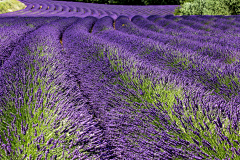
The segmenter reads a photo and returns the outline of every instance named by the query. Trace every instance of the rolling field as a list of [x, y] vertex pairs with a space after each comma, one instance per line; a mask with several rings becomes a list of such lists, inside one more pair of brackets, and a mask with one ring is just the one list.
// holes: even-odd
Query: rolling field
[[56, 1], [42, 1], [20, 0], [28, 7], [18, 11], [0, 14], [0, 160], [39, 160], [43, 159], [50, 160], [56, 159], [87, 160], [95, 159], [100, 160], [114, 159], [125, 160], [165, 160], [178, 159], [217, 160], [240, 159], [239, 115], [240, 101], [240, 16], [207, 16], [173, 16], [174, 9], [178, 6], [122, 6]]

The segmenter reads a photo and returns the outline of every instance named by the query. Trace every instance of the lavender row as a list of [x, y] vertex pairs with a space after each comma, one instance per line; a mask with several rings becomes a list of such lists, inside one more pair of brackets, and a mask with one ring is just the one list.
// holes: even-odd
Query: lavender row
[[[225, 38], [223, 40], [222, 34], [215, 34], [213, 38], [213, 33], [207, 33], [204, 31], [197, 31], [197, 30], [193, 28], [187, 27], [185, 25], [174, 22], [172, 21], [177, 21], [181, 18], [177, 17], [168, 16], [162, 17], [161, 18], [162, 19], [166, 18], [172, 20], [167, 22], [171, 23], [167, 25], [167, 26], [155, 24], [152, 18], [155, 17], [155, 20], [160, 20], [159, 16], [153, 16], [149, 17], [146, 19], [141, 16], [137, 15], [132, 18], [131, 21], [139, 27], [143, 29], [161, 33], [179, 37], [180, 38], [190, 39], [195, 41], [198, 42], [205, 42], [214, 43], [218, 44], [222, 46], [230, 46], [235, 48], [237, 47], [237, 43], [239, 40], [239, 38], [233, 36], [225, 34], [225, 37], [229, 37], [230, 36], [230, 38]], [[234, 42], [231, 41], [234, 39]], [[149, 19], [152, 21], [149, 21], [148, 19]]]
[[0, 33], [1, 40], [0, 51], [0, 60], [2, 64], [0, 64], [0, 68], [1, 67], [3, 63], [7, 60], [14, 48], [20, 42], [23, 37], [32, 32], [41, 26], [46, 23], [49, 23], [58, 19], [60, 19], [58, 17], [44, 18], [29, 18], [25, 17], [27, 18], [8, 18], [11, 19], [11, 22], [7, 20], [5, 23], [1, 24]]
[[[230, 96], [238, 96], [239, 90], [239, 58], [238, 51], [234, 51], [236, 55], [232, 55], [231, 57], [224, 57], [226, 60], [215, 61], [215, 62], [208, 58], [209, 57], [204, 57], [200, 56], [196, 57], [197, 53], [192, 52], [184, 48], [178, 48], [181, 46], [174, 47], [176, 46], [170, 43], [173, 47], [171, 48], [179, 51], [182, 56], [178, 56], [177, 60], [171, 61], [173, 62], [167, 61], [172, 65], [177, 65], [178, 70], [180, 69], [179, 73], [189, 77], [197, 78], [198, 79], [200, 78], [203, 83], [211, 89], [215, 89], [220, 95], [224, 95], [228, 100]], [[116, 21], [115, 26], [116, 29], [129, 34], [134, 34], [138, 36], [144, 37], [151, 38], [155, 40], [159, 37], [163, 38], [162, 34], [161, 36], [154, 35], [152, 36], [151, 32], [139, 30], [136, 26], [132, 25], [126, 17], [124, 18], [119, 17]], [[189, 60], [195, 63], [189, 66], [185, 64], [181, 64], [182, 62], [188, 64]], [[222, 47], [221, 51], [225, 51], [224, 56], [228, 55], [226, 48]], [[232, 63], [232, 61], [236, 61], [231, 65], [220, 63], [225, 61], [229, 62], [227, 63]], [[154, 55], [154, 60], [149, 61], [153, 62], [157, 60], [156, 55]], [[201, 53], [209, 53], [205, 50]], [[220, 65], [222, 71], [219, 73]], [[213, 47], [215, 48], [220, 48], [218, 45], [214, 45], [219, 47]], [[169, 37], [171, 43], [171, 38], [173, 39], [175, 38]], [[210, 54], [215, 51], [214, 50], [210, 52]], [[166, 55], [170, 58], [170, 54]], [[206, 63], [202, 64], [204, 60]], [[181, 42], [181, 39], [177, 40]], [[183, 60], [181, 63], [179, 60]], [[121, 39], [120, 41], [124, 43]], [[169, 44], [164, 41], [164, 43]], [[231, 52], [233, 52], [231, 47]], [[217, 65], [219, 67], [214, 67]], [[188, 44], [190, 44], [190, 40], [189, 42]], [[162, 59], [162, 57], [158, 59]], [[208, 67], [213, 66], [210, 68]], [[188, 60], [186, 61], [184, 59]], [[233, 81], [230, 80], [233, 79]]]
[[[162, 26], [166, 28], [171, 28], [175, 30], [182, 31], [180, 30], [191, 33], [197, 37], [197, 35], [203, 36], [207, 36], [219, 38], [220, 40], [224, 38], [224, 42], [221, 43], [221, 45], [225, 42], [227, 42], [227, 45], [225, 45], [223, 46], [228, 46], [228, 44], [232, 43], [232, 45], [230, 45], [232, 47], [237, 48], [238, 50], [237, 44], [239, 40], [239, 38], [228, 33], [224, 34], [222, 30], [216, 29], [210, 28], [212, 27], [207, 27], [203, 25], [195, 23], [192, 21], [186, 20], [182, 20], [178, 22], [174, 22], [173, 20], [163, 19], [162, 17], [156, 16], [149, 16], [147, 19], [151, 21], [160, 26]], [[209, 39], [206, 39], [206, 42], [200, 39], [204, 37], [199, 37], [201, 43], [205, 43], [209, 42], [207, 40]], [[232, 39], [237, 43], [233, 43], [229, 40]], [[173, 16], [166, 16], [166, 18], [171, 17]], [[174, 30], [173, 33], [178, 34]], [[203, 30], [201, 31], [195, 31], [197, 30]], [[188, 28], [186, 28], [186, 26], [187, 24]], [[178, 18], [177, 18], [175, 19], [180, 19]], [[199, 42], [198, 39], [197, 41]], [[182, 26], [182, 30], [181, 28]], [[186, 37], [187, 39], [187, 36]]]
[[235, 15], [225, 16], [218, 15], [214, 16], [214, 18], [211, 16], [205, 15], [200, 17], [203, 17], [201, 18], [207, 19], [211, 19], [215, 21], [215, 20], [220, 19], [230, 20], [234, 20], [239, 22], [240, 20], [240, 19], [239, 15]]
[[[111, 104], [114, 104], [114, 102], [111, 102], [109, 96], [102, 95], [101, 97], [95, 96], [96, 94], [107, 93], [111, 93], [108, 89], [104, 92], [100, 92], [98, 91], [101, 86], [106, 83], [107, 78], [104, 78], [110, 75], [110, 80], [116, 77], [116, 73], [109, 73], [106, 69], [107, 67], [109, 71], [109, 61], [105, 58], [106, 59], [99, 59], [100, 62], [96, 62], [95, 60], [97, 57], [99, 50], [103, 49], [104, 42], [100, 44], [101, 40], [94, 40], [95, 37], [93, 37], [89, 34], [90, 26], [96, 22], [96, 18], [90, 17], [86, 17], [82, 21], [75, 24], [64, 33], [63, 38], [63, 44], [67, 54], [65, 55], [72, 57], [73, 69], [76, 73], [76, 75], [82, 75], [78, 77], [80, 82], [85, 91], [89, 97], [94, 97], [93, 100], [92, 105], [100, 103], [103, 105], [97, 105], [92, 110], [96, 116], [100, 119], [105, 119], [104, 123], [109, 124], [104, 127], [109, 126], [116, 128], [118, 128], [113, 126], [116, 124], [111, 124], [107, 123], [106, 112], [110, 112], [110, 108], [115, 107], [111, 105], [112, 107], [106, 107], [110, 104], [106, 104], [106, 101]], [[107, 138], [111, 137], [111, 141], [116, 144], [115, 149], [117, 153], [118, 158], [122, 158], [126, 157], [133, 158], [133, 154], [128, 150], [124, 152], [123, 148], [119, 147], [130, 148], [126, 143], [125, 146], [121, 140], [122, 145], [116, 143], [116, 136], [107, 134]], [[145, 154], [139, 154], [134, 158], [145, 158], [147, 149], [141, 152]], [[95, 67], [92, 72], [92, 66], [96, 66], [96, 64], [102, 64], [102, 69], [99, 69], [99, 67]], [[122, 104], [118, 104], [116, 109], [125, 106]], [[103, 77], [100, 78], [101, 74], [98, 72], [104, 72]], [[108, 119], [113, 119], [117, 115], [113, 115]], [[95, 78], [96, 74], [99, 76]], [[98, 80], [103, 78], [105, 80]], [[83, 76], [86, 74], [87, 72], [87, 76]], [[114, 87], [110, 85], [111, 88]], [[108, 130], [105, 131], [108, 133]]]
[[[212, 36], [222, 38], [222, 37], [229, 38], [239, 39], [239, 35], [237, 38], [236, 34], [239, 30], [239, 27], [240, 23], [236, 20], [235, 19], [232, 23], [230, 20], [226, 20], [220, 19], [220, 21], [219, 22], [215, 22], [214, 19], [217, 17], [212, 16], [212, 19], [209, 19], [207, 20], [202, 17], [197, 18], [197, 17], [192, 16], [188, 17], [184, 16], [179, 17], [175, 17], [171, 15], [167, 16], [165, 16], [165, 18], [170, 19], [176, 21], [175, 24], [179, 25], [180, 24], [186, 25], [196, 30], [196, 29], [205, 31], [205, 33], [207, 33], [211, 35]], [[169, 25], [170, 27], [173, 25]], [[195, 20], [198, 19], [197, 21]], [[217, 19], [219, 19], [218, 17]]]
[[63, 56], [62, 47], [59, 42], [61, 35], [68, 26], [79, 18], [66, 18], [41, 27], [24, 38], [24, 39], [14, 50], [9, 60], [3, 65], [4, 71], [1, 71], [1, 95], [0, 110], [1, 117], [0, 142], [1, 146], [0, 153], [0, 157], [4, 159], [16, 159], [20, 158], [39, 159], [43, 158], [48, 159], [59, 159], [70, 158], [74, 159], [78, 158], [82, 159], [87, 158], [99, 158], [98, 152], [100, 152], [102, 147], [105, 148], [104, 143], [101, 143], [102, 130], [97, 127], [98, 124], [92, 120], [92, 115], [89, 115], [84, 106], [87, 105], [86, 100], [81, 94], [76, 82], [67, 68], [69, 61]]
[[[225, 68], [225, 71], [223, 72], [218, 76], [213, 76], [217, 73], [215, 71], [210, 74], [211, 75], [213, 75], [211, 79], [220, 79], [224, 78], [224, 82], [226, 79], [226, 81], [222, 87], [221, 85], [222, 91], [219, 92], [225, 92], [225, 93], [230, 92], [226, 90], [230, 90], [227, 88], [231, 88], [233, 91], [234, 89], [237, 95], [238, 91], [237, 89], [239, 88], [238, 84], [239, 82], [237, 77], [239, 74], [239, 57], [239, 53], [238, 49], [233, 51], [232, 50], [232, 48], [228, 48], [231, 49], [230, 53], [231, 52], [235, 52], [236, 55], [231, 58], [233, 59], [227, 59], [228, 63], [233, 63], [230, 61], [234, 61], [237, 62], [232, 64], [234, 65], [228, 65], [225, 67], [221, 67], [223, 68], [220, 70], [224, 70], [222, 69]], [[194, 74], [198, 75], [199, 71], [195, 72], [193, 72]], [[234, 81], [230, 82], [229, 83], [229, 79], [234, 79]], [[152, 22], [153, 20], [151, 16], [147, 19], [151, 19]], [[226, 51], [226, 53], [227, 53], [226, 49], [221, 49], [222, 51]], [[224, 40], [225, 43], [225, 40], [229, 38], [230, 37], [226, 37]], [[201, 64], [201, 61], [199, 61], [198, 65]], [[227, 47], [230, 46], [226, 44], [225, 46]], [[207, 70], [207, 68], [206, 68], [202, 70]], [[219, 63], [219, 65], [221, 64], [222, 66], [222, 63]], [[206, 65], [204, 66], [208, 66], [210, 65]], [[229, 94], [231, 95], [231, 93], [227, 93]], [[193, 58], [196, 59], [198, 58]], [[214, 62], [217, 63], [219, 62]], [[157, 17], [159, 17], [158, 15]], [[171, 15], [170, 17], [172, 17]], [[197, 66], [196, 68], [198, 68]], [[190, 70], [189, 72], [191, 72]], [[230, 77], [228, 78], [228, 76]], [[139, 25], [140, 27], [140, 24]], [[230, 44], [230, 41], [229, 42]], [[232, 44], [232, 41], [231, 42]]]
[[[210, 115], [215, 115], [214, 112], [210, 113], [209, 106], [213, 109], [215, 105], [221, 104], [221, 107], [226, 106], [230, 106], [224, 100], [218, 97], [207, 94], [201, 85], [190, 81], [183, 77], [177, 76], [166, 70], [162, 70], [158, 68], [154, 68], [148, 63], [139, 59], [137, 55], [127, 50], [121, 45], [106, 41], [98, 36], [90, 35], [92, 25], [97, 26], [101, 28], [95, 18], [91, 17], [87, 17], [77, 24], [72, 27], [69, 32], [66, 31], [63, 36], [63, 45], [66, 50], [68, 56], [73, 56], [73, 63], [78, 64], [74, 66], [77, 70], [79, 65], [84, 66], [86, 62], [93, 63], [92, 57], [97, 57], [101, 56], [105, 57], [104, 61], [111, 64], [111, 68], [120, 73], [113, 83], [115, 87], [109, 84], [108, 88], [114, 92], [119, 92], [114, 103], [118, 102], [117, 108], [112, 109], [107, 112], [109, 118], [101, 117], [107, 120], [105, 126], [109, 126], [107, 131], [112, 142], [118, 148], [117, 153], [119, 159], [124, 157], [144, 159], [173, 158], [181, 155], [181, 157], [194, 157], [194, 155], [186, 151], [184, 155], [181, 150], [188, 149], [183, 147], [180, 150], [176, 148], [172, 148], [172, 145], [179, 146], [182, 140], [177, 139], [177, 135], [181, 135], [180, 138], [189, 137], [189, 134], [193, 136], [197, 131], [198, 125], [191, 131], [190, 123], [186, 121], [182, 126], [189, 132], [186, 134], [182, 133], [181, 123], [178, 123], [180, 130], [176, 129], [173, 120], [174, 114], [161, 122], [161, 118], [155, 119], [157, 117], [163, 117], [163, 113], [166, 116], [172, 112], [165, 108], [179, 105], [183, 105], [180, 101], [174, 106], [172, 104], [176, 99], [169, 103], [169, 98], [178, 92], [179, 97], [184, 98], [185, 108], [193, 107], [194, 112], [200, 114], [194, 106], [203, 107], [208, 101], [212, 101], [212, 105], [208, 105], [206, 109]], [[146, 101], [153, 105], [156, 101], [154, 95], [150, 96], [148, 92], [162, 93], [159, 101], [163, 102], [163, 104], [156, 104], [160, 110], [156, 110], [144, 103]], [[200, 91], [194, 96], [199, 97], [191, 99], [195, 102], [188, 100], [187, 95], [183, 96], [180, 87], [194, 97], [193, 90]], [[172, 138], [171, 144], [161, 141], [160, 145], [154, 143], [154, 139], [159, 142], [159, 137], [165, 136], [168, 141]], [[208, 117], [207, 127], [214, 126], [213, 120], [217, 117]], [[162, 134], [159, 131], [161, 124], [166, 124], [167, 131]], [[218, 148], [218, 154], [224, 152], [221, 156], [226, 156], [222, 145]], [[208, 157], [213, 154], [209, 154], [199, 153], [197, 158], [201, 159], [203, 155]], [[171, 84], [176, 86], [171, 88], [178, 88], [178, 91], [167, 89]], [[165, 89], [168, 104], [162, 95]], [[105, 18], [100, 21], [111, 22], [110, 18]], [[141, 114], [138, 109], [140, 106], [145, 107]], [[146, 133], [154, 133], [157, 137], [152, 137]], [[190, 146], [196, 149], [197, 145], [186, 143]], [[141, 126], [142, 121], [146, 121], [145, 126]], [[97, 92], [94, 88], [99, 85], [96, 83], [92, 89]], [[171, 128], [169, 125], [169, 120], [173, 122]], [[140, 134], [147, 136], [149, 139], [143, 136], [139, 139]], [[99, 112], [94, 114], [105, 116]], [[155, 121], [155, 126], [151, 125], [152, 121]], [[149, 79], [153, 82], [152, 84], [145, 79]], [[146, 114], [150, 119], [144, 119]], [[201, 96], [208, 95], [206, 99]], [[200, 121], [195, 117], [198, 122], [202, 122], [202, 118]], [[195, 143], [190, 137], [190, 142]], [[180, 118], [174, 118], [179, 122]], [[180, 109], [174, 108], [175, 112]], [[136, 142], [139, 144], [134, 144], [130, 142]], [[109, 98], [110, 103], [114, 104]], [[176, 137], [172, 136], [175, 132]], [[166, 152], [160, 152], [161, 149]], [[177, 115], [182, 113], [179, 111]], [[164, 101], [167, 103], [164, 106]], [[116, 128], [121, 129], [116, 131]], [[198, 89], [194, 87], [197, 85]], [[162, 88], [159, 86], [166, 86]], [[210, 138], [204, 137], [208, 140]], [[130, 104], [130, 102], [136, 102]], [[203, 135], [201, 130], [201, 136]], [[164, 133], [172, 132], [168, 134]]]
[[[223, 22], [227, 22], [222, 24], [223, 25], [229, 25], [225, 23], [236, 24], [238, 26], [240, 25], [238, 25], [240, 21], [239, 15], [224, 16], [220, 15], [215, 16], [211, 15], [206, 15], [198, 16], [200, 15], [196, 15], [194, 16], [181, 16], [183, 19], [201, 22], [202, 23], [207, 22], [209, 19], [209, 21], [221, 24]], [[230, 23], [233, 22], [235, 23]]]
[[[99, 14], [95, 11], [92, 12], [90, 9], [83, 8], [70, 7], [66, 5], [52, 4], [38, 3], [40, 4], [33, 4], [31, 9], [27, 11], [19, 13], [16, 14], [19, 16], [54, 16], [71, 17], [83, 17], [89, 15], [94, 14], [94, 16], [99, 16]], [[83, 10], [86, 9], [86, 11]], [[14, 14], [13, 12], [12, 15]], [[95, 12], [95, 15], [94, 13]]]
[[[184, 39], [173, 36], [160, 33], [156, 33], [149, 31], [148, 31], [141, 29], [137, 26], [132, 23], [127, 19], [121, 19], [121, 16], [117, 18], [115, 26], [116, 30], [130, 34], [132, 34], [143, 37], [147, 37], [152, 39], [156, 41], [163, 42], [163, 43], [183, 49], [188, 48], [188, 49], [193, 51], [198, 52], [197, 54], [205, 56], [207, 55], [208, 56], [215, 60], [215, 59], [219, 59], [226, 62], [229, 58], [231, 60], [235, 55], [236, 57], [237, 50], [234, 48], [227, 48], [216, 44], [212, 44], [205, 42], [200, 43], [196, 41], [192, 41], [188, 39]], [[226, 52], [232, 52], [232, 54], [227, 54]], [[227, 51], [225, 52], [224, 52], [222, 51]]]
[[[187, 25], [189, 27], [194, 28], [192, 29], [203, 31], [203, 34], [205, 31], [205, 35], [217, 37], [221, 38], [222, 37], [237, 38], [239, 37], [235, 37], [237, 36], [233, 34], [234, 32], [234, 30], [232, 31], [226, 31], [226, 32], [220, 29], [211, 27], [212, 26], [208, 26], [209, 23], [213, 23], [211, 21], [207, 21], [203, 22], [206, 24], [202, 24], [199, 22], [200, 20], [196, 22], [193, 17], [189, 16], [191, 17], [185, 18], [184, 16], [180, 16], [184, 19], [181, 20], [181, 18], [174, 18], [171, 16], [166, 16], [166, 18], [172, 18], [176, 20], [178, 22], [174, 22], [172, 21], [169, 23], [175, 23], [175, 25], [180, 25], [178, 24]], [[235, 31], [237, 31], [239, 29], [235, 27]], [[151, 17], [154, 19], [155, 19], [155, 17]], [[234, 26], [232, 26], [233, 30], [234, 28]], [[169, 26], [171, 26], [170, 24]], [[218, 24], [217, 26], [219, 26]]]
[[[125, 14], [130, 12], [130, 13], [134, 15], [139, 14], [138, 12], [141, 11], [141, 14], [145, 15], [145, 14], [149, 15], [150, 14], [162, 14], [160, 13], [167, 14], [162, 11], [166, 10], [166, 12], [170, 14], [170, 13], [174, 11], [174, 9], [178, 6], [132, 6], [114, 5], [96, 4], [91, 4], [79, 2], [65, 2], [59, 1], [56, 3], [60, 4], [62, 4], [70, 6], [75, 6], [91, 8], [104, 10], [105, 11], [109, 11], [116, 12], [113, 14]], [[143, 11], [146, 10], [145, 12]], [[57, 2], [53, 2], [55, 3]], [[124, 12], [121, 12], [122, 11]]]
[[[239, 74], [238, 63], [234, 66], [229, 66], [226, 64], [222, 63], [218, 60], [213, 60], [203, 56], [194, 54], [190, 51], [186, 49], [180, 49], [177, 47], [168, 47], [162, 43], [156, 43], [156, 41], [149, 39], [126, 34], [113, 29], [111, 20], [103, 20], [95, 25], [94, 25], [92, 33], [96, 34], [96, 36], [104, 39], [108, 41], [111, 41], [124, 46], [124, 48], [128, 49], [132, 52], [136, 53], [135, 56], [140, 57], [145, 61], [156, 67], [164, 69], [169, 68], [173, 73], [185, 76], [193, 80], [197, 80], [202, 83], [208, 88], [215, 91], [214, 93], [224, 96], [228, 101], [231, 95], [238, 95], [239, 89], [239, 81], [238, 83]], [[129, 21], [127, 17], [122, 17], [121, 20], [119, 16], [119, 22], [117, 19], [115, 26], [116, 29], [121, 29], [122, 23], [127, 25], [129, 24], [123, 23], [123, 19], [126, 23]], [[132, 31], [130, 27], [123, 29], [127, 32], [128, 28], [131, 32]], [[234, 81], [230, 81], [233, 77]], [[99, 28], [100, 23], [102, 27]], [[151, 37], [149, 33], [147, 36]], [[106, 27], [104, 29], [104, 23]], [[142, 36], [143, 34], [146, 32], [142, 32]], [[224, 68], [226, 70], [223, 72]], [[136, 30], [136, 26], [134, 29]], [[214, 81], [211, 80], [214, 79]]]
[[[54, 5], [56, 6], [56, 11], [53, 12], [54, 13], [58, 10], [59, 12], [55, 14], [59, 14], [59, 16], [68, 17], [71, 16], [82, 17], [79, 13], [75, 11], [76, 6], [80, 8], [85, 8], [91, 10], [90, 12], [91, 12], [90, 14], [84, 16], [96, 16], [96, 17], [99, 17], [99, 14], [101, 14], [100, 16], [101, 19], [103, 17], [107, 15], [107, 16], [112, 16], [112, 18], [116, 19], [116, 16], [119, 16], [119, 15], [128, 15], [131, 19], [133, 16], [137, 14], [142, 14], [145, 18], [148, 14], [158, 14], [161, 15], [162, 14], [172, 13], [173, 10], [177, 6], [165, 7], [163, 9], [159, 11], [159, 7], [147, 6], [144, 7], [146, 9], [146, 11], [144, 11], [143, 7], [127, 7], [127, 6], [118, 6], [117, 7], [113, 5], [87, 4], [87, 3], [81, 3], [81, 2], [60, 2], [58, 1], [24, 1], [23, 3], [26, 3], [26, 4], [28, 7], [25, 9], [21, 11], [13, 12], [12, 13], [6, 13], [1, 16], [18, 15], [19, 16], [27, 15], [27, 16], [35, 16], [36, 14], [40, 15], [41, 17], [43, 14], [44, 16], [48, 16], [49, 13], [51, 14], [52, 11], [53, 11], [51, 6]], [[113, 14], [101, 14], [102, 11], [106, 12], [112, 12]], [[71, 9], [69, 10], [67, 8], [73, 8], [73, 9]], [[59, 9], [62, 7], [62, 9], [61, 10], [58, 10]], [[58, 5], [61, 6], [61, 7], [58, 7]], [[69, 11], [72, 11], [69, 13]]]

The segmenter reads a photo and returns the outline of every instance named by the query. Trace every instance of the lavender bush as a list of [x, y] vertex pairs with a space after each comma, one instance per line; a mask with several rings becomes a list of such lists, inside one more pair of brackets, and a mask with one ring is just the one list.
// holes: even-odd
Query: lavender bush
[[[81, 3], [48, 1], [44, 0], [40, 2], [24, 0], [30, 7], [22, 11], [16, 12], [17, 17], [12, 17], [15, 13], [1, 15], [4, 19], [0, 19], [1, 33], [5, 46], [1, 44], [2, 51], [0, 56], [4, 57], [0, 71], [0, 159], [129, 159], [236, 159], [240, 156], [239, 141], [239, 108], [240, 102], [239, 87], [239, 49], [238, 44], [239, 16], [178, 16], [153, 14], [161, 10], [157, 7], [146, 7], [146, 11], [140, 6], [134, 9], [130, 7], [101, 5]], [[148, 13], [153, 8], [152, 14]]]

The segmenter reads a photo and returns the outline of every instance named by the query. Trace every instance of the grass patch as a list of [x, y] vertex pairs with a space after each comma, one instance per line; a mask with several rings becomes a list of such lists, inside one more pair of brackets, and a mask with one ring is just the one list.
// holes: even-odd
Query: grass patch
[[0, 1], [0, 14], [11, 12], [12, 12], [24, 9], [27, 7], [25, 4], [20, 2], [21, 1], [15, 0], [3, 0], [5, 1]]

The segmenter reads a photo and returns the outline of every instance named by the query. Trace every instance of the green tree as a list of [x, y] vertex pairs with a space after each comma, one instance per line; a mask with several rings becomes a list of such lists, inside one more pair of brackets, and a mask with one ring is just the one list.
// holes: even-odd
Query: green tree
[[240, 13], [240, 0], [187, 0], [183, 1], [181, 0], [181, 7], [176, 8], [174, 14], [175, 15], [239, 15]]

